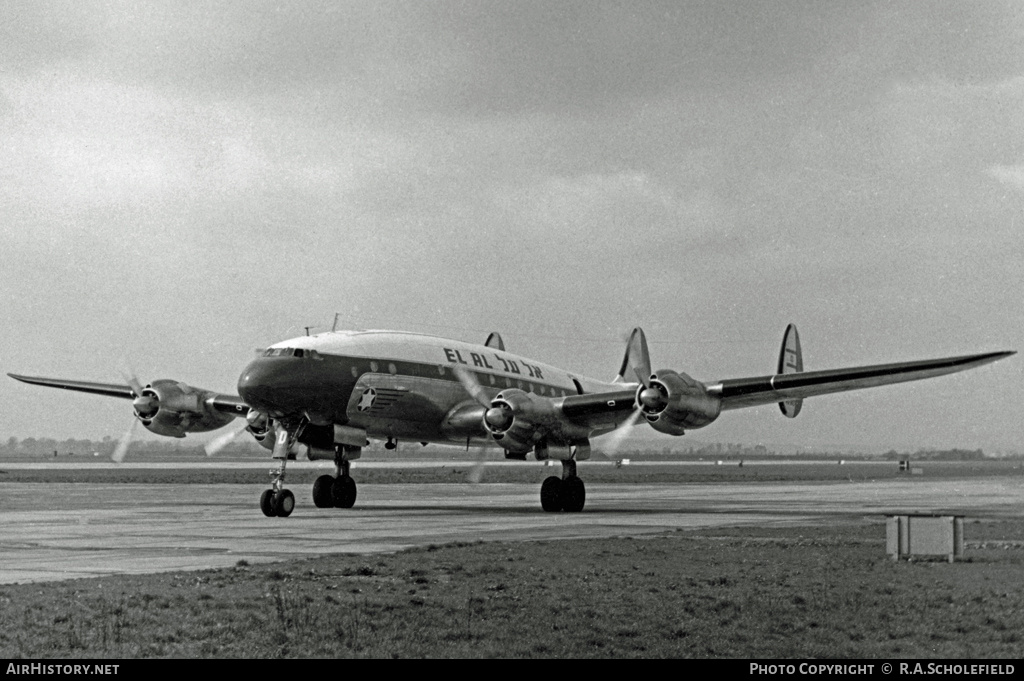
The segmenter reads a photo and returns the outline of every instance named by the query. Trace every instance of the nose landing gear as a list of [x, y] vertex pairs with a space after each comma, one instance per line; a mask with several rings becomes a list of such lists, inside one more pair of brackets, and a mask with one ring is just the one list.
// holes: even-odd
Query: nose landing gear
[[289, 452], [302, 427], [301, 423], [292, 429], [281, 424], [277, 431], [272, 457], [280, 462], [280, 467], [269, 471], [271, 479], [271, 488], [264, 491], [260, 499], [260, 509], [267, 517], [288, 517], [294, 509], [295, 505], [294, 494], [283, 487]]

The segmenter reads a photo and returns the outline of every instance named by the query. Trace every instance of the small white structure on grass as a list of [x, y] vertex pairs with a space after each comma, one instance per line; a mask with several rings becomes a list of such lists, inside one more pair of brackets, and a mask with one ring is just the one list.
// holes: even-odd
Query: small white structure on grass
[[887, 517], [886, 534], [887, 554], [894, 560], [916, 556], [946, 556], [951, 564], [957, 558], [962, 558], [964, 549], [963, 530], [963, 516], [943, 515], [893, 515]]

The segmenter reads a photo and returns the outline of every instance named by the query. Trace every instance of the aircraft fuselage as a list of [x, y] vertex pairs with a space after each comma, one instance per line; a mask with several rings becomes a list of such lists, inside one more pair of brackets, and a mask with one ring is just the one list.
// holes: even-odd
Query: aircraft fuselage
[[[343, 425], [364, 429], [370, 437], [401, 438], [425, 442], [466, 442], [466, 428], [450, 427], [448, 417], [457, 414], [460, 404], [470, 411], [476, 403], [455, 374], [457, 366], [471, 373], [491, 398], [506, 388], [516, 388], [541, 397], [554, 398], [624, 387], [583, 377], [558, 368], [494, 348], [425, 335], [380, 331], [331, 332], [295, 338], [271, 346], [245, 368], [238, 381], [239, 395], [252, 407], [278, 419], [305, 417], [313, 425]], [[485, 437], [486, 433], [481, 426], [474, 436]]]

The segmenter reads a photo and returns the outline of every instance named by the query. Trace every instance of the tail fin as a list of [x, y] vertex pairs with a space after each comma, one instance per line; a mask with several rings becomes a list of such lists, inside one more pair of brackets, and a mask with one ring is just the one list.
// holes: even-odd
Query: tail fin
[[620, 383], [631, 383], [635, 381], [645, 384], [650, 380], [651, 370], [648, 347], [644, 333], [640, 327], [636, 327], [632, 331], [629, 338], [624, 358], [618, 374], [613, 382]]
[[[789, 374], [803, 372], [802, 354], [797, 329], [794, 324], [789, 324], [786, 329], [781, 347], [776, 374]], [[787, 417], [794, 418], [800, 413], [803, 399], [779, 402], [780, 411]]]

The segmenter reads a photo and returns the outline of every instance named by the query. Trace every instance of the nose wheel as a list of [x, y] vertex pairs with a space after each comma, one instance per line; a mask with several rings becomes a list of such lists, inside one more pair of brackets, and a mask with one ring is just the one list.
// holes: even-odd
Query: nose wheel
[[294, 495], [290, 490], [284, 489], [276, 491], [272, 489], [267, 489], [262, 494], [260, 500], [260, 506], [263, 513], [269, 517], [288, 517], [294, 509], [295, 503]]

